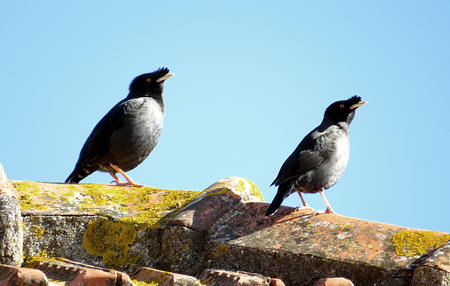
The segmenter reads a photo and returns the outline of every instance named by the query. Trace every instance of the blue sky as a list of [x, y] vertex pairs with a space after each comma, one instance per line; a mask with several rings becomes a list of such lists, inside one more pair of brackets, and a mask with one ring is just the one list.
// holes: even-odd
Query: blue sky
[[[164, 129], [159, 144], [147, 160], [129, 174], [139, 183], [162, 188], [202, 190], [215, 181], [230, 176], [248, 177], [259, 186], [269, 203], [277, 190], [269, 187], [281, 165], [305, 135], [321, 121], [325, 108], [332, 102], [357, 94], [370, 103], [358, 111], [351, 127], [351, 158], [345, 174], [326, 194], [335, 211], [343, 215], [417, 228], [450, 232], [449, 192], [450, 100], [450, 1], [285, 1], [276, 3], [271, 1], [110, 1], [2, 1], [0, 5], [0, 52], [2, 96], [0, 159], [10, 179], [62, 182], [72, 170], [84, 141], [100, 118], [117, 102], [126, 96], [131, 78], [165, 65], [177, 75], [165, 82], [166, 113]], [[95, 173], [82, 182], [107, 183], [112, 180], [107, 173]], [[325, 209], [318, 194], [304, 196], [315, 209]], [[283, 203], [294, 207], [300, 203], [297, 195], [292, 195]]]

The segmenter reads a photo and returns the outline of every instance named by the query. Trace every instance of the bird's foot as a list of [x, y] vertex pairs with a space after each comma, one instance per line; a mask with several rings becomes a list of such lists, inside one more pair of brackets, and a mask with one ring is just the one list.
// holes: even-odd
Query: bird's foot
[[115, 181], [111, 181], [111, 184], [113, 184], [117, 186], [126, 186], [139, 187], [143, 187], [143, 185], [138, 184], [134, 182], [127, 182]]
[[306, 206], [300, 206], [295, 209], [295, 211], [306, 210], [314, 210], [313, 208], [308, 205], [304, 205]]
[[330, 207], [326, 207], [328, 208], [324, 211], [317, 211], [312, 215], [314, 216], [322, 214], [330, 214], [339, 215]]
[[336, 214], [332, 208], [331, 207], [327, 207], [327, 209], [323, 212], [326, 214], [335, 214], [336, 216]]

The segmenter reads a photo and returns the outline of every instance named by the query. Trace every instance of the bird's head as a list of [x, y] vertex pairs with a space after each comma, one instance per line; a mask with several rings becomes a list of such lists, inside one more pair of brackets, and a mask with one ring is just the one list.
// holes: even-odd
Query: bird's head
[[344, 122], [350, 124], [354, 117], [356, 109], [367, 103], [367, 102], [360, 99], [362, 98], [358, 96], [354, 96], [346, 100], [338, 101], [333, 103], [327, 108], [325, 112], [324, 117], [330, 120], [335, 123]]
[[133, 79], [129, 87], [130, 91], [137, 91], [144, 94], [153, 95], [162, 94], [163, 89], [163, 85], [165, 81], [174, 75], [173, 73], [169, 73], [169, 69], [164, 67], [157, 70], [153, 72], [140, 75]]

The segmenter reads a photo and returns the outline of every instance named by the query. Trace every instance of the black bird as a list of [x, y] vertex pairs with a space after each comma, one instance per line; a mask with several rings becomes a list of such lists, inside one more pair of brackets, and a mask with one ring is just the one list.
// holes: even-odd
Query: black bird
[[319, 193], [327, 207], [324, 213], [334, 213], [331, 207], [323, 193], [324, 190], [333, 186], [342, 175], [347, 165], [349, 157], [349, 126], [353, 119], [357, 108], [367, 103], [358, 96], [354, 96], [349, 99], [332, 103], [326, 110], [321, 124], [306, 135], [291, 155], [285, 161], [272, 185], [278, 186], [278, 190], [276, 195], [266, 212], [266, 216], [274, 214], [280, 206], [283, 200], [294, 192], [298, 192], [304, 208], [309, 208], [308, 204], [304, 200], [301, 193]]
[[[73, 171], [64, 182], [69, 183], [77, 183], [97, 170], [107, 172], [113, 177], [116, 184], [121, 185], [140, 186], [129, 177], [125, 172], [133, 169], [143, 162], [157, 144], [163, 126], [164, 104], [162, 93], [164, 82], [175, 74], [169, 73], [169, 68], [161, 68], [153, 72], [140, 75], [133, 79], [129, 87], [129, 93], [127, 97], [115, 105], [98, 123], [90, 134], [80, 152], [79, 158]], [[115, 173], [120, 173], [128, 182], [121, 182]]]

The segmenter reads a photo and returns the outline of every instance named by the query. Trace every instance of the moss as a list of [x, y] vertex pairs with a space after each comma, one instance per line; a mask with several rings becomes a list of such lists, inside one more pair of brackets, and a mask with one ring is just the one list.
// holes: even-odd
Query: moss
[[117, 268], [124, 265], [134, 264], [138, 261], [139, 257], [130, 255], [130, 249], [135, 240], [138, 231], [136, 226], [128, 223], [117, 221], [113, 221], [103, 218], [98, 219], [90, 222], [84, 234], [82, 245], [88, 253], [102, 257], [102, 262], [106, 267]]
[[230, 246], [226, 244], [218, 244], [215, 248], [212, 254], [215, 257], [219, 257], [225, 255], [229, 250]]
[[437, 248], [441, 246], [445, 243], [450, 240], [450, 234], [446, 234], [438, 233], [430, 231], [422, 231], [404, 230], [406, 231], [401, 231], [395, 234], [392, 239], [392, 242], [395, 248], [396, 253], [401, 256], [417, 256], [422, 255], [433, 249]]

